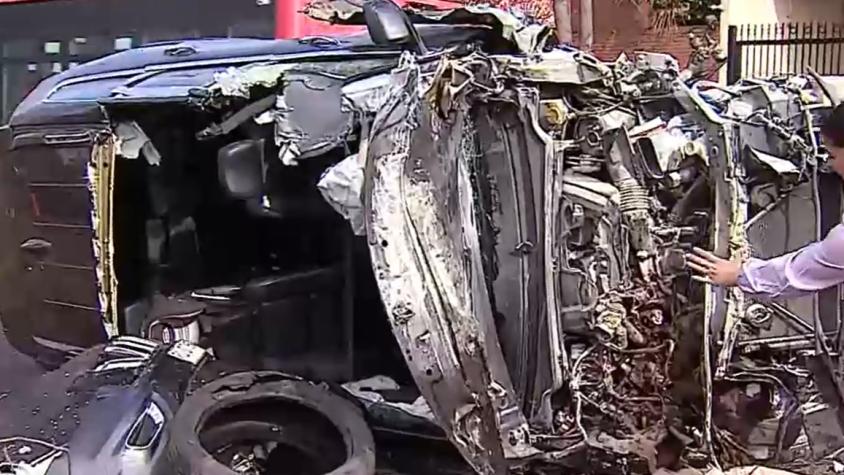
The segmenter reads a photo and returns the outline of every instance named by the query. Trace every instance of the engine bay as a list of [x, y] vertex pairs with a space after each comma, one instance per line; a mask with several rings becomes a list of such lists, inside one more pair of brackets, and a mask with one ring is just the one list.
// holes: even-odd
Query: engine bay
[[[464, 370], [482, 346], [488, 374], [466, 374], [462, 380], [471, 388], [496, 387], [487, 404], [496, 409], [465, 416], [475, 424], [498, 426], [503, 458], [529, 458], [532, 450], [542, 449], [541, 459], [589, 473], [656, 473], [660, 470], [727, 468], [763, 464], [812, 473], [833, 472], [835, 448], [827, 437], [833, 421], [835, 384], [819, 376], [832, 336], [840, 326], [836, 305], [823, 306], [824, 295], [768, 303], [689, 275], [684, 256], [697, 246], [733, 260], [781, 255], [820, 238], [838, 219], [832, 211], [823, 219], [821, 206], [840, 208], [840, 185], [822, 169], [825, 157], [817, 132], [829, 107], [816, 79], [799, 77], [743, 82], [729, 88], [703, 80], [691, 81], [670, 56], [645, 53], [604, 66], [578, 51], [555, 51], [527, 59], [478, 54], [441, 63], [432, 77], [410, 60], [393, 74], [401, 113], [384, 114], [383, 121], [408, 114], [412, 125], [374, 128], [374, 134], [390, 135], [392, 142], [373, 139], [368, 153], [384, 165], [375, 173], [370, 227], [378, 237], [371, 249], [377, 270], [423, 258], [417, 279], [393, 274], [378, 278], [394, 327], [401, 329], [400, 345], [408, 352], [444, 356], [435, 345], [419, 343], [437, 332], [455, 332], [452, 345]], [[459, 393], [443, 394], [425, 378], [415, 378], [428, 401], [460, 398]], [[441, 291], [445, 308], [473, 308], [474, 315], [411, 303]], [[493, 434], [466, 433], [458, 421], [451, 429], [480, 447], [490, 447]], [[419, 371], [447, 374], [449, 366], [428, 356]], [[432, 285], [429, 291], [411, 298], [401, 293], [416, 280]], [[413, 330], [413, 318], [449, 321]], [[377, 242], [406, 245], [407, 254], [397, 254]], [[466, 261], [457, 270], [444, 271], [461, 251]], [[408, 207], [405, 216], [386, 210], [393, 202]], [[482, 267], [487, 289], [477, 288], [478, 269]], [[424, 136], [434, 136], [446, 144], [423, 145]], [[414, 249], [414, 239], [425, 243], [425, 249]], [[514, 406], [522, 410], [523, 419], [512, 415]], [[405, 225], [404, 235], [392, 228]]]
[[[769, 330], [774, 311], [728, 290], [713, 300], [706, 283], [687, 275], [683, 256], [694, 247], [714, 247], [728, 257], [745, 259], [765, 244], [748, 230], [784, 201], [798, 199], [801, 186], [817, 187], [819, 156], [817, 130], [820, 96], [809, 102], [804, 95], [812, 89], [807, 78], [750, 82], [727, 88], [703, 81], [687, 89], [675, 82], [681, 71], [668, 57], [643, 54], [634, 61], [616, 63], [616, 90], [574, 91], [553, 106], [577, 118], [556, 132], [554, 147], [564, 168], [562, 180], [560, 277], [562, 318], [571, 365], [571, 402], [556, 415], [561, 433], [580, 433], [590, 444], [617, 454], [619, 450], [640, 451], [651, 474], [659, 467], [675, 467], [682, 456], [691, 464], [714, 457], [723, 463], [795, 462], [805, 456], [807, 434], [800, 429], [801, 408], [814, 398], [798, 341], [775, 350], [768, 346]], [[810, 219], [821, 205], [804, 191], [806, 218], [790, 214], [788, 219], [802, 222], [806, 232], [821, 233], [820, 226]], [[806, 331], [814, 322], [797, 319]], [[711, 120], [703, 111], [719, 114]], [[794, 248], [780, 248], [775, 256]], [[818, 238], [809, 234], [805, 243]]]

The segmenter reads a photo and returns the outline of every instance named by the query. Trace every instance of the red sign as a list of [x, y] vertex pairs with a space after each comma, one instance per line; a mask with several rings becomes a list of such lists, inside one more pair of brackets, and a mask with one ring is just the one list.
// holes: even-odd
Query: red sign
[[[275, 30], [277, 38], [298, 38], [307, 36], [328, 35], [345, 35], [359, 33], [366, 29], [361, 26], [335, 25], [310, 19], [301, 12], [310, 0], [274, 0], [276, 7], [275, 17], [276, 21]], [[463, 3], [459, 0], [393, 0], [400, 5], [411, 3], [429, 5], [435, 8], [447, 9], [456, 7]], [[0, 0], [0, 4], [9, 3], [32, 3], [45, 0]]]

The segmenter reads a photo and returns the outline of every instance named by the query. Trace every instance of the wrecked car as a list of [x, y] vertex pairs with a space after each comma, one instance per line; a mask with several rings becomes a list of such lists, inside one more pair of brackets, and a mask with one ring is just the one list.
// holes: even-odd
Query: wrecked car
[[[361, 39], [310, 38], [297, 42], [189, 42], [148, 47], [102, 60], [47, 80], [27, 98], [12, 117], [3, 165], [4, 241], [11, 251], [1, 277], [10, 284], [0, 302], [0, 316], [19, 346], [51, 363], [112, 335], [138, 335], [170, 344], [177, 340], [210, 349], [216, 359], [256, 371], [285, 372], [342, 384], [368, 409], [389, 407], [436, 424], [476, 473], [692, 473], [761, 464], [804, 473], [836, 472], [841, 446], [840, 289], [778, 303], [760, 302], [689, 276], [683, 255], [693, 246], [706, 247], [725, 257], [773, 257], [816, 240], [841, 220], [841, 182], [826, 172], [818, 130], [831, 106], [818, 78], [794, 77], [745, 81], [729, 87], [706, 81], [665, 54], [642, 53], [606, 64], [579, 50], [549, 45], [549, 28], [494, 8], [466, 7], [447, 12], [403, 10], [384, 0], [358, 5], [342, 1], [315, 2], [307, 13], [327, 21], [367, 24], [369, 37]], [[261, 473], [261, 453], [249, 451], [201, 459], [211, 466]], [[204, 418], [188, 400], [175, 416]], [[201, 439], [193, 450], [212, 452]]]

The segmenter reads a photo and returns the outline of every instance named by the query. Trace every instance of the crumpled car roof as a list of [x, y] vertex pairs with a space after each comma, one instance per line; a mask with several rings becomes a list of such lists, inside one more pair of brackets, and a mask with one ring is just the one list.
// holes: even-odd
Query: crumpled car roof
[[[40, 83], [15, 110], [10, 119], [10, 125], [14, 126], [62, 121], [82, 123], [102, 120], [96, 100], [109, 95], [113, 89], [130, 85], [136, 86], [153, 78], [154, 73], [177, 69], [184, 70], [203, 66], [207, 69], [217, 63], [221, 70], [232, 65], [283, 58], [293, 55], [347, 50], [351, 48], [373, 45], [366, 34], [344, 39], [335, 44], [320, 45], [292, 40], [269, 40], [238, 38], [185, 40], [152, 44], [110, 55], [78, 66], [48, 78]], [[183, 84], [190, 76], [185, 75], [170, 74], [169, 84], [177, 80]], [[197, 87], [205, 84], [207, 76], [193, 76], [192, 84]], [[66, 99], [52, 97], [59, 93], [67, 94]], [[179, 51], [192, 51], [189, 55]]]

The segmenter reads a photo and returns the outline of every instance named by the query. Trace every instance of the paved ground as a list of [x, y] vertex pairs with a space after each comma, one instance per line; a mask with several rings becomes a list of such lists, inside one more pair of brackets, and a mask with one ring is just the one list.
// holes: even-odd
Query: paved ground
[[[40, 396], [43, 387], [56, 387], [55, 400], [37, 398], [36, 404], [40, 414], [50, 415], [52, 410], [67, 410], [64, 395], [67, 382], [67, 371], [75, 372], [67, 368], [47, 374], [44, 379], [38, 377], [45, 373], [44, 369], [29, 357], [15, 350], [7, 340], [0, 324], [0, 407], [8, 411], [0, 413], [0, 428], [13, 434], [39, 438], [43, 436], [45, 431], [35, 432], [39, 427], [56, 430], [54, 425], [46, 424], [46, 418], [42, 425], [34, 421], [29, 410], [20, 410], [21, 400], [32, 401], [29, 396], [33, 391]], [[426, 439], [408, 439], [376, 431], [379, 456], [379, 466], [378, 475], [418, 475], [436, 473], [447, 475], [470, 475], [472, 472], [451, 445], [444, 441], [434, 441]], [[10, 420], [9, 411], [21, 415], [26, 419]], [[27, 433], [31, 424], [36, 424], [31, 435]], [[25, 427], [24, 432], [19, 432], [20, 427]], [[19, 394], [12, 394], [16, 389]]]
[[6, 340], [2, 325], [0, 323], [0, 399], [11, 390], [24, 386], [32, 378], [42, 374], [44, 371], [34, 360], [27, 356], [16, 351]]

